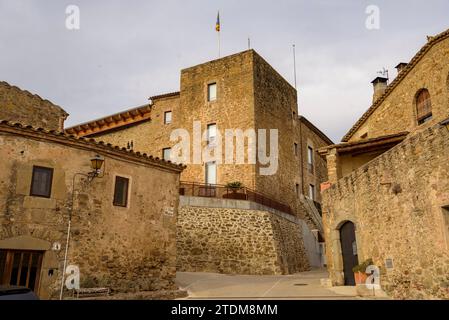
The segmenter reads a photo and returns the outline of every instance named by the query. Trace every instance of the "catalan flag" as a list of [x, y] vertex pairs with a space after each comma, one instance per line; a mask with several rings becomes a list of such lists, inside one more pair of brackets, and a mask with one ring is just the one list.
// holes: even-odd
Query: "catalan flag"
[[215, 28], [217, 32], [220, 32], [220, 16], [218, 11], [216, 24]]

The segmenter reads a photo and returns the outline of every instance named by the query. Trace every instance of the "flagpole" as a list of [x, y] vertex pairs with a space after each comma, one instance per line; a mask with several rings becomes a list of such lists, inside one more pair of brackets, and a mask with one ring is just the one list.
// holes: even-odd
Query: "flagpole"
[[296, 48], [294, 43], [293, 45], [293, 54], [294, 70], [294, 85], [296, 90], [297, 88], [297, 76], [296, 72], [297, 74], [296, 65]]
[[221, 42], [220, 35], [221, 31], [220, 16], [220, 12], [218, 11], [217, 15], [217, 19], [215, 27], [216, 32], [217, 30], [218, 36], [217, 34], [218, 40], [218, 58], [222, 57], [221, 56]]
[[218, 31], [218, 58], [222, 57], [221, 56], [221, 42], [220, 35], [221, 31]]

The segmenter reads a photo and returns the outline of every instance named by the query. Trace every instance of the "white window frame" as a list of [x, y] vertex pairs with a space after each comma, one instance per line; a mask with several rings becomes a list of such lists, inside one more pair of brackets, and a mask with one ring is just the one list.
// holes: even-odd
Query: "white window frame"
[[314, 162], [314, 150], [312, 146], [308, 145], [307, 150], [307, 163], [313, 166]]
[[[217, 131], [217, 127], [216, 123], [212, 123], [207, 125], [207, 141], [209, 146], [214, 146], [216, 143]], [[214, 130], [211, 130], [212, 129]]]
[[[211, 161], [213, 162], [207, 162], [205, 165], [205, 183], [208, 184], [214, 185], [217, 184], [217, 165], [215, 161]], [[210, 177], [209, 168], [212, 167], [214, 168], [214, 176], [213, 174], [214, 179], [211, 179], [214, 181], [210, 181]]]
[[[164, 112], [164, 124], [171, 124], [172, 122], [172, 115], [173, 115], [172, 111], [168, 111]], [[169, 120], [167, 120], [167, 116], [169, 115]]]
[[314, 201], [315, 201], [316, 197], [316, 190], [315, 185], [311, 184], [309, 184], [309, 198]]
[[[167, 161], [171, 160], [171, 148], [164, 148], [162, 151], [162, 155], [163, 159]], [[166, 153], [168, 150], [169, 155], [168, 156], [168, 160], [166, 157]]]
[[[217, 100], [217, 84], [216, 82], [212, 82], [207, 85], [207, 100], [208, 102], [212, 102]], [[215, 88], [214, 92], [211, 91], [211, 88]], [[212, 94], [213, 92], [213, 96]]]

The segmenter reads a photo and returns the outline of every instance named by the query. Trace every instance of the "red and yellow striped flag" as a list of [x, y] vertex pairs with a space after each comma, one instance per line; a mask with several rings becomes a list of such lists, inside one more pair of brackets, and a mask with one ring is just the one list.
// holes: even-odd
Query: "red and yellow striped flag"
[[215, 28], [217, 32], [220, 32], [220, 16], [218, 11], [216, 24]]

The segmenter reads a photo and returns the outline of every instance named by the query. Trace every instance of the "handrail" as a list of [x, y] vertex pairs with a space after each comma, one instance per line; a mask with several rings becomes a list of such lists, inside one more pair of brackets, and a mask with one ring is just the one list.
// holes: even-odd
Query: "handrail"
[[215, 184], [210, 184], [195, 182], [180, 181], [180, 195], [191, 196], [195, 196], [215, 198], [220, 198], [240, 200], [252, 201], [271, 208], [277, 210], [293, 215], [292, 208], [288, 205], [273, 199], [270, 197], [264, 194], [246, 187], [231, 188], [225, 185]]

